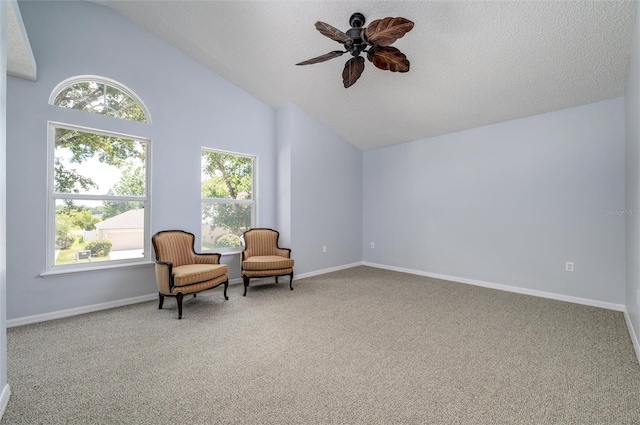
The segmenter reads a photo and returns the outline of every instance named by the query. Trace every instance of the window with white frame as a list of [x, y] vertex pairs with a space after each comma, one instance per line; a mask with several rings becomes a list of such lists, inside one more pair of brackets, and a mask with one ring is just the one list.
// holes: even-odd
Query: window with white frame
[[[150, 139], [99, 129], [88, 128], [65, 123], [49, 122], [48, 129], [49, 168], [48, 175], [48, 233], [47, 270], [58, 269], [91, 268], [150, 260], [149, 160]], [[135, 121], [149, 122], [145, 107], [127, 90], [127, 98], [117, 97], [114, 88], [116, 84], [108, 80], [104, 83], [94, 80], [90, 81], [94, 86], [88, 86], [73, 79], [59, 85], [53, 93], [50, 100], [53, 105], [100, 113], [122, 119], [129, 119], [137, 114]], [[87, 89], [99, 85], [103, 94], [87, 95]], [[69, 99], [84, 103], [83, 108], [75, 107]], [[136, 112], [122, 112], [133, 108]], [[117, 99], [124, 103], [118, 107]]]
[[256, 158], [253, 156], [207, 149], [202, 149], [201, 161], [202, 250], [214, 250], [218, 252], [233, 251], [243, 248], [242, 233], [254, 226], [255, 217], [255, 170]]
[[123, 86], [112, 80], [99, 77], [84, 76], [70, 79], [63, 82], [54, 90], [49, 103], [64, 108], [76, 109], [107, 116], [144, 123], [149, 123], [149, 116], [142, 102], [131, 92]]

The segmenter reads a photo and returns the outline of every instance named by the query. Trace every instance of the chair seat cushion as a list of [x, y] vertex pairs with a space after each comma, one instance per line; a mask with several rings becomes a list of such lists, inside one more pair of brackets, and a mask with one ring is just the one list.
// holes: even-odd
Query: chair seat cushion
[[178, 287], [188, 285], [194, 284], [214, 279], [227, 274], [227, 266], [218, 264], [190, 264], [188, 265], [179, 266], [173, 268], [174, 285]]
[[174, 286], [171, 291], [171, 294], [174, 295], [180, 292], [184, 294], [196, 293], [202, 291], [215, 287], [223, 283], [228, 280], [227, 275], [223, 275], [214, 279], [205, 281], [190, 285], [182, 286]]
[[257, 278], [262, 277], [281, 276], [290, 274], [293, 272], [293, 268], [288, 268], [284, 269], [260, 270], [242, 270], [242, 277]]
[[256, 271], [271, 270], [283, 269], [292, 268], [294, 265], [294, 259], [288, 258], [274, 255], [272, 256], [253, 256], [249, 258], [242, 263], [244, 270], [252, 270]]

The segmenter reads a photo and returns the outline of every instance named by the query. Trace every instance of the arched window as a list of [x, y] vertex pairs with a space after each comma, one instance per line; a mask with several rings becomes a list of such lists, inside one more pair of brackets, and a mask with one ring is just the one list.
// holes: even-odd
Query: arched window
[[[48, 217], [47, 272], [85, 270], [150, 261], [150, 172], [149, 162], [151, 145], [148, 138], [97, 128], [88, 128], [72, 122], [78, 118], [77, 114], [69, 114], [65, 122], [49, 122], [48, 148], [49, 152], [48, 187], [49, 194]], [[49, 103], [64, 108], [77, 109], [125, 120], [150, 123], [149, 115], [142, 101], [130, 90], [114, 81], [98, 77], [83, 76], [62, 81], [51, 93]]]
[[150, 123], [149, 115], [146, 108], [140, 99], [130, 90], [114, 81], [103, 78], [90, 76], [82, 76], [73, 78], [62, 82], [53, 91], [49, 101], [50, 104], [61, 107], [81, 110], [102, 115], [144, 123]]

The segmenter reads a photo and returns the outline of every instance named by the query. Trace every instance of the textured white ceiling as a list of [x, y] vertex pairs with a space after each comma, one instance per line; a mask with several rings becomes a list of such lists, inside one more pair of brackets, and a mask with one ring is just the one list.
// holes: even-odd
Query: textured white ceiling
[[[624, 95], [636, 4], [632, 1], [339, 1], [132, 1], [94, 0], [125, 16], [275, 108], [293, 102], [357, 147], [366, 150], [533, 115]], [[369, 22], [379, 18], [402, 16], [415, 22], [415, 28], [394, 44], [411, 60], [411, 70], [404, 74], [379, 70], [367, 61], [363, 76], [349, 89], [343, 88], [341, 75], [346, 56], [310, 66], [293, 66], [298, 62], [342, 47], [314, 30], [314, 24], [318, 19], [345, 31], [349, 28], [348, 19], [353, 12], [362, 12]]]
[[6, 1], [7, 9], [7, 73], [10, 75], [35, 81], [37, 72], [36, 65], [31, 48], [16, 0]]

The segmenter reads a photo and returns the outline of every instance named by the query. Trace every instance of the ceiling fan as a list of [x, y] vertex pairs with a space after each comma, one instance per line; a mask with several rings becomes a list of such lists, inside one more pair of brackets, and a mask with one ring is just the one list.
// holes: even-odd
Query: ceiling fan
[[340, 56], [348, 52], [353, 56], [346, 63], [342, 74], [344, 87], [348, 88], [356, 82], [363, 72], [365, 63], [364, 58], [359, 55], [367, 52], [367, 58], [378, 68], [395, 72], [409, 72], [410, 63], [406, 56], [396, 48], [389, 46], [410, 31], [414, 25], [413, 21], [400, 17], [389, 17], [371, 22], [367, 27], [363, 28], [365, 21], [364, 15], [360, 13], [353, 13], [348, 21], [352, 28], [345, 33], [328, 24], [318, 21], [315, 25], [316, 29], [323, 35], [344, 45], [345, 51], [338, 50], [295, 64], [299, 65], [309, 65], [329, 60]]

